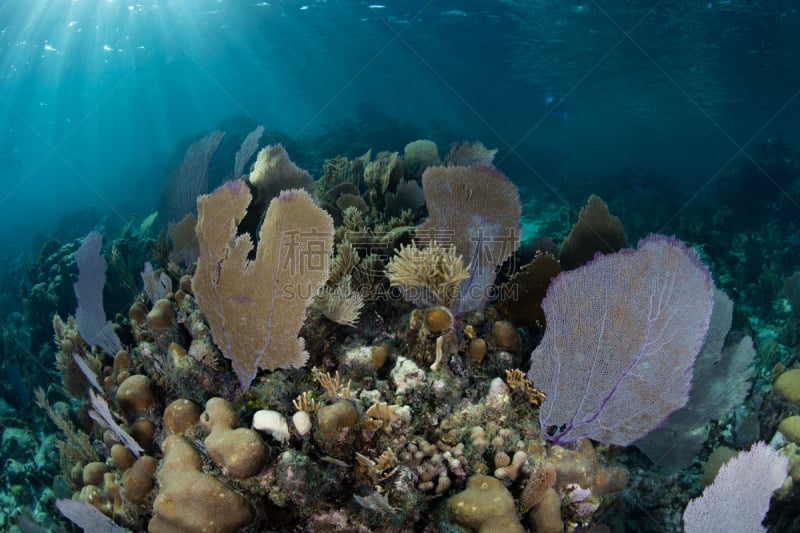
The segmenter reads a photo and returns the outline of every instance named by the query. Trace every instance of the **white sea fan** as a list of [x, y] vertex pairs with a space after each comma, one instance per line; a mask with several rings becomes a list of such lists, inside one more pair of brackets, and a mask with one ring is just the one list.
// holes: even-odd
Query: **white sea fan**
[[134, 438], [120, 427], [115, 421], [108, 404], [104, 397], [94, 392], [94, 390], [90, 390], [90, 398], [93, 409], [89, 411], [89, 416], [102, 426], [110, 429], [119, 440], [124, 445], [129, 449], [134, 456], [138, 458], [140, 454], [145, 451]]
[[772, 449], [765, 442], [757, 442], [748, 452], [741, 452], [721, 467], [713, 483], [706, 488], [701, 496], [690, 501], [685, 510], [683, 518], [686, 533], [710, 533], [722, 531], [736, 531], [740, 533], [762, 532], [766, 530], [761, 524], [768, 510], [772, 493], [783, 485], [788, 469], [788, 457]]
[[143, 281], [144, 291], [149, 301], [154, 303], [158, 300], [166, 297], [167, 293], [172, 292], [172, 281], [166, 273], [162, 272], [157, 277], [150, 261], [144, 263], [144, 269], [141, 275]]

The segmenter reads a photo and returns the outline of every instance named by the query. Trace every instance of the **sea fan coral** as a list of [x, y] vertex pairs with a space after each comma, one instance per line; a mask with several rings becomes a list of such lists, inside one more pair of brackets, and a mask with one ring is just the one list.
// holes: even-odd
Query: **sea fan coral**
[[247, 258], [254, 246], [248, 235], [235, 236], [236, 228], [247, 210], [252, 195], [243, 181], [226, 183], [212, 194], [198, 198], [199, 217], [196, 231], [201, 244], [201, 254], [192, 283], [198, 303], [206, 314], [215, 342], [225, 356], [232, 360], [243, 390], [248, 389], [259, 368], [301, 367], [308, 358], [303, 339], [296, 337], [305, 319], [306, 309], [329, 274], [333, 237], [333, 221], [329, 215], [314, 205], [310, 196], [303, 189], [285, 191], [271, 202], [259, 234], [260, 238], [254, 261]]

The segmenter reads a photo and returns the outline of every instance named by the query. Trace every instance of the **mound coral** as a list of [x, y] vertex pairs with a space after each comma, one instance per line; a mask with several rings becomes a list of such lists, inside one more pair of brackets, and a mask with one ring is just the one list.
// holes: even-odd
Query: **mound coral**
[[513, 498], [508, 490], [498, 479], [489, 476], [477, 475], [469, 478], [466, 489], [462, 492], [451, 497], [447, 503], [448, 510], [456, 522], [474, 529], [480, 533], [488, 533], [498, 531], [510, 533], [523, 533], [524, 529], [518, 519]]
[[154, 515], [147, 528], [152, 533], [171, 533], [176, 532], [197, 533], [232, 533], [245, 527], [255, 519], [255, 513], [245, 500], [216, 478], [201, 471], [202, 462], [199, 454], [189, 441], [179, 436], [169, 436], [161, 445], [164, 457], [157, 475], [159, 490], [153, 506]]
[[211, 398], [206, 405], [206, 410], [201, 414], [200, 424], [209, 433], [204, 442], [207, 450], [212, 459], [223, 468], [225, 474], [235, 478], [246, 478], [251, 477], [259, 473], [265, 465], [268, 458], [268, 449], [256, 432], [251, 429], [238, 427], [239, 421], [230, 402], [221, 398]]

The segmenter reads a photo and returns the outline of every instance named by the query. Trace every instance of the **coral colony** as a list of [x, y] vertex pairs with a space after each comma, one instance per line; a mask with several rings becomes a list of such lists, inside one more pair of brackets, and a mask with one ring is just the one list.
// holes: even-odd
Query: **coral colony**
[[[170, 234], [141, 269], [140, 295], [124, 317], [107, 318], [102, 305], [107, 269], [101, 233], [91, 232], [73, 254], [78, 269], [75, 316], [53, 316], [63, 388], [82, 409], [73, 417], [40, 389], [35, 400], [64, 434], [59, 445], [61, 497], [54, 503], [62, 515], [87, 531], [216, 532], [255, 531], [446, 531], [517, 532], [608, 531], [634, 468], [625, 452], [635, 446], [666, 470], [689, 466], [705, 440], [704, 425], [731, 412], [747, 396], [755, 353], [750, 336], [728, 337], [734, 307], [696, 251], [672, 236], [652, 235], [629, 247], [621, 224], [600, 198], [592, 195], [559, 250], [543, 246], [521, 262], [520, 198], [516, 186], [492, 164], [495, 152], [478, 143], [455, 144], [443, 159], [432, 141], [411, 142], [403, 152], [327, 160], [320, 180], [295, 165], [280, 144], [261, 149], [249, 173], [244, 168], [257, 150], [262, 127], [244, 140], [230, 180], [207, 195], [208, 164], [223, 135], [216, 131], [193, 145], [170, 179], [165, 210]], [[703, 495], [689, 503], [683, 518], [686, 531], [759, 530], [772, 496], [786, 497], [796, 476], [798, 422], [786, 419], [781, 442], [757, 443], [725, 464]], [[781, 375], [775, 389], [791, 401], [799, 401], [797, 370]]]

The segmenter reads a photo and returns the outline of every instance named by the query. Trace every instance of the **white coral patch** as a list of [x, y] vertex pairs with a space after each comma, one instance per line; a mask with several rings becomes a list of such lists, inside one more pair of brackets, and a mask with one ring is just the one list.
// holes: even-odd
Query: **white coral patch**
[[253, 419], [252, 428], [269, 434], [274, 438], [282, 442], [287, 440], [289, 437], [288, 423], [283, 415], [275, 411], [269, 410], [259, 410], [254, 414]]

